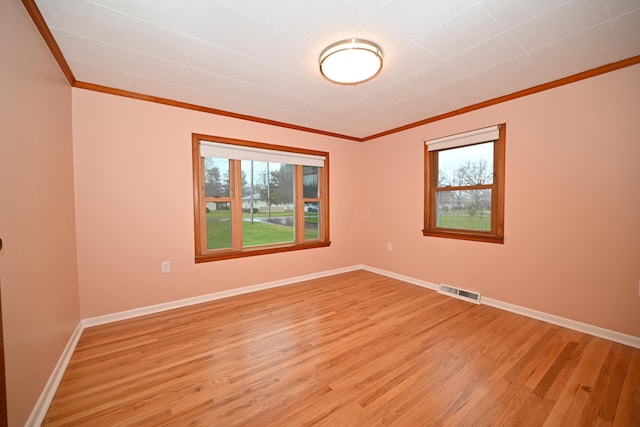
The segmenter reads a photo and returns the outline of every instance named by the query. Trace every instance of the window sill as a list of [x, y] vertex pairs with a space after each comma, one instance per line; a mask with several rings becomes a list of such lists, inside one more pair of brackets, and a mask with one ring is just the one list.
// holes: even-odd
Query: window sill
[[457, 230], [453, 231], [443, 230], [423, 230], [423, 235], [426, 236], [448, 238], [454, 239], [475, 241], [491, 243], [504, 244], [504, 237], [484, 233], [480, 233], [466, 232]]
[[316, 248], [330, 246], [331, 242], [329, 241], [317, 241], [313, 242], [308, 242], [300, 244], [291, 244], [266, 247], [252, 248], [247, 248], [241, 251], [222, 251], [200, 255], [196, 255], [195, 260], [196, 263], [200, 263], [231, 259], [277, 253]]

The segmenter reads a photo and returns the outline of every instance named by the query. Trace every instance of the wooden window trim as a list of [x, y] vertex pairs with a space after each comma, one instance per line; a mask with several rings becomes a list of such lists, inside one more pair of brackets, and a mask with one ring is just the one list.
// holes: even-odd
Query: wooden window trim
[[[329, 230], [329, 153], [325, 152], [229, 138], [193, 133], [192, 139], [193, 189], [194, 211], [194, 234], [195, 262], [200, 263], [221, 260], [331, 246]], [[242, 248], [242, 196], [241, 191], [237, 191], [237, 182], [232, 184], [229, 197], [215, 198], [220, 202], [229, 202], [233, 205], [231, 214], [232, 229], [237, 229], [232, 234], [232, 247], [228, 249], [207, 250], [206, 243], [206, 216], [204, 190], [204, 160], [200, 155], [200, 140], [211, 141], [236, 145], [302, 154], [316, 155], [325, 157], [324, 167], [319, 168], [319, 197], [311, 199], [303, 197], [302, 179], [297, 178], [302, 176], [302, 166], [295, 166], [295, 210], [294, 215], [296, 219], [296, 241], [292, 243], [264, 245]], [[312, 240], [305, 240], [304, 233], [304, 213], [303, 209], [305, 201], [315, 201], [320, 202], [320, 210], [319, 214], [321, 223], [320, 238]], [[240, 160], [230, 160], [230, 181], [236, 181], [241, 180]]]
[[[491, 231], [488, 232], [437, 227], [435, 211], [438, 175], [438, 151], [428, 151], [428, 146], [424, 146], [424, 223], [423, 236], [429, 236], [504, 244], [504, 195], [506, 139], [506, 124], [504, 123], [499, 126], [499, 138], [494, 144], [494, 175], [493, 184], [489, 185], [469, 186], [463, 188], [467, 189], [492, 188], [492, 206]], [[450, 187], [446, 190], [456, 189], [459, 187]]]

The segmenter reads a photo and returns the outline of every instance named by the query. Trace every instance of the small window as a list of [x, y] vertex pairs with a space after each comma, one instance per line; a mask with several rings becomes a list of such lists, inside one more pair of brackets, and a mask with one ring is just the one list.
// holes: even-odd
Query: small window
[[425, 202], [424, 235], [500, 243], [504, 242], [504, 177], [506, 124], [500, 125], [425, 142]]
[[194, 206], [196, 262], [200, 262], [318, 247], [329, 246], [328, 195], [328, 153], [218, 137], [194, 134], [192, 143], [194, 176]]

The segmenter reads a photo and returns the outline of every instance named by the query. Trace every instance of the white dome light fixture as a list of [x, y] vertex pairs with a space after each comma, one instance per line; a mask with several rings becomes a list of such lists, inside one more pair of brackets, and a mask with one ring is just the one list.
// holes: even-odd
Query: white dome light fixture
[[323, 50], [319, 58], [320, 71], [323, 76], [330, 81], [338, 84], [347, 85], [354, 85], [365, 82], [370, 80], [379, 74], [382, 68], [383, 62], [383, 57], [381, 48], [373, 42], [361, 39], [352, 38], [338, 42], [332, 44]]

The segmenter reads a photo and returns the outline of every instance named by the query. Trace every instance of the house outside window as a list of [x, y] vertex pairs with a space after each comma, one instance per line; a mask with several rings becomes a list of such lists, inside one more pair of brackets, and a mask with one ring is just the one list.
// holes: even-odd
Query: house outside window
[[504, 180], [506, 123], [425, 142], [425, 166], [424, 235], [498, 243], [504, 243]]
[[329, 153], [198, 134], [193, 134], [194, 204], [195, 242], [196, 262], [202, 262], [325, 246], [329, 246], [328, 183]]

